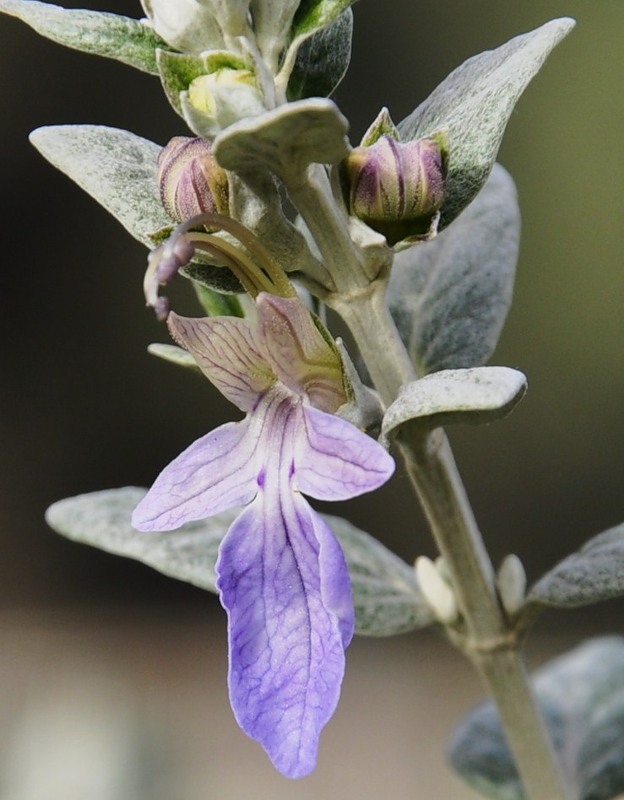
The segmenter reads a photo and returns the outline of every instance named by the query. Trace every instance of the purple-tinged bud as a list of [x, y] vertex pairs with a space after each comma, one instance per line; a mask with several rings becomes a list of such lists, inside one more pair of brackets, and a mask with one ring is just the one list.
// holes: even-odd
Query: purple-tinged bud
[[388, 135], [383, 135], [371, 146], [354, 148], [342, 164], [342, 175], [351, 214], [355, 216], [386, 237], [388, 244], [392, 246], [400, 242], [411, 243], [432, 238], [436, 234], [441, 208], [445, 199], [447, 168], [446, 136], [439, 134], [429, 138], [403, 143]]
[[202, 138], [174, 137], [161, 151], [158, 162], [160, 195], [165, 209], [176, 222], [181, 223], [204, 212], [228, 214], [228, 184], [227, 173], [218, 164], [212, 153], [210, 144]]

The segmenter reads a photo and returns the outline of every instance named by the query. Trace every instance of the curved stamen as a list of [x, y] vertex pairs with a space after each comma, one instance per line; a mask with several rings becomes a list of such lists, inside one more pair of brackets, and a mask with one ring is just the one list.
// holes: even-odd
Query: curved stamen
[[[297, 295], [284, 270], [270, 252], [253, 233], [238, 221], [228, 216], [207, 212], [190, 219], [181, 226], [188, 230], [192, 228], [202, 226], [222, 229], [229, 233], [242, 244], [257, 261], [273, 283], [273, 288], [268, 290], [272, 293], [285, 297]], [[240, 255], [240, 250], [235, 252]]]
[[[209, 234], [195, 238], [193, 242], [195, 249], [203, 252], [220, 261], [222, 266], [228, 267], [240, 281], [246, 291], [254, 298], [263, 290], [272, 291], [265, 286], [268, 282], [263, 272], [247, 259], [242, 259], [240, 251], [230, 245], [224, 248], [222, 240], [217, 239]], [[242, 267], [245, 260], [250, 263]]]
[[[143, 286], [147, 304], [155, 309], [158, 319], [165, 320], [169, 312], [168, 300], [158, 295], [158, 286], [168, 284], [181, 268], [188, 264], [197, 250], [205, 252], [233, 272], [248, 293], [254, 298], [263, 291], [286, 297], [296, 296], [296, 292], [285, 272], [264, 245], [243, 225], [229, 217], [219, 214], [205, 213], [191, 218], [177, 227], [167, 241], [149, 254]], [[230, 243], [207, 232], [194, 230], [200, 226], [204, 228], [219, 228], [228, 232], [247, 249], [250, 255]]]

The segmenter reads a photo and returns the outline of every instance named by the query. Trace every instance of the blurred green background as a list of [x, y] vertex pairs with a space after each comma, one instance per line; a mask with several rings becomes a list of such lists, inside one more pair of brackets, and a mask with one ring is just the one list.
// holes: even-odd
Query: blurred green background
[[[395, 121], [402, 119], [460, 62], [556, 16], [575, 16], [579, 25], [555, 51], [522, 98], [509, 124], [499, 159], [516, 179], [524, 217], [515, 303], [492, 363], [517, 367], [529, 376], [529, 394], [510, 418], [492, 427], [450, 431], [459, 464], [495, 563], [512, 550], [521, 556], [532, 579], [590, 536], [624, 520], [624, 262], [624, 159], [621, 152], [624, 129], [624, 3], [620, 0], [525, 0], [521, 2], [441, 0], [436, 4], [399, 0], [362, 0], [357, 5], [352, 69], [334, 98], [351, 121], [355, 143], [382, 106], [388, 106]], [[24, 612], [31, 621], [70, 610], [88, 614], [108, 609], [127, 618], [148, 607], [151, 620], [167, 618], [175, 627], [195, 612], [219, 611], [216, 599], [133, 563], [67, 542], [49, 531], [42, 518], [46, 506], [61, 497], [122, 484], [149, 485], [161, 467], [196, 437], [231, 417], [231, 408], [206, 384], [146, 355], [147, 343], [166, 340], [166, 332], [143, 306], [141, 283], [146, 253], [102, 209], [44, 161], [27, 142], [28, 131], [43, 124], [92, 122], [126, 128], [161, 143], [185, 130], [162, 96], [157, 80], [117, 64], [69, 51], [42, 39], [15, 19], [0, 17], [1, 151], [3, 230], [1, 338], [4, 346], [0, 396], [0, 542], [0, 593], [5, 621]], [[401, 469], [391, 485], [375, 495], [331, 511], [347, 515], [408, 559], [435, 551]], [[592, 614], [548, 615], [540, 630], [577, 623], [593, 633], [622, 629], [620, 603], [608, 603]], [[104, 1], [66, 4], [140, 16], [139, 2]], [[381, 674], [385, 643], [376, 643], [371, 668]], [[413, 656], [424, 638], [406, 637], [401, 652]], [[182, 303], [189, 287], [175, 289]], [[397, 642], [388, 653], [399, 659]], [[347, 796], [334, 786], [331, 797]]]

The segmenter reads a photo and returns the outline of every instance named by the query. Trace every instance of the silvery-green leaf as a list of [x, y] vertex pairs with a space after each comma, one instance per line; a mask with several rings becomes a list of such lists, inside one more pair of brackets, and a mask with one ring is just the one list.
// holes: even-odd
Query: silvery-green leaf
[[526, 601], [548, 606], [571, 608], [594, 603], [624, 594], [624, 523], [604, 532], [589, 540], [578, 552], [574, 553], [563, 560], [536, 582], [529, 592]]
[[[624, 640], [620, 637], [604, 637], [589, 641], [549, 663], [535, 674], [534, 681], [537, 696], [551, 734], [572, 797], [576, 800], [612, 800], [624, 792]], [[476, 708], [458, 727], [450, 747], [450, 758], [454, 769], [479, 792], [497, 800], [526, 800], [513, 760], [506, 746], [498, 715], [492, 703], [486, 703]]]
[[435, 622], [434, 617], [418, 586], [415, 570], [382, 545], [379, 541], [342, 518], [330, 515], [322, 515], [338, 538], [345, 554], [351, 577], [356, 616], [356, 632], [361, 635], [376, 636], [389, 636], [424, 627]]
[[399, 134], [397, 129], [393, 122], [387, 107], [383, 107], [373, 122], [370, 124], [361, 141], [360, 146], [367, 147], [371, 147], [384, 135], [399, 141]]
[[227, 511], [201, 522], [187, 524], [182, 530], [157, 533], [141, 533], [132, 528], [130, 521], [132, 511], [146, 493], [145, 489], [133, 486], [81, 495], [56, 502], [46, 511], [46, 521], [57, 532], [75, 541], [95, 546], [108, 552], [138, 560], [163, 573], [212, 592], [216, 591], [214, 567], [220, 542], [237, 514], [235, 510]]
[[382, 424], [382, 439], [386, 441], [397, 434], [400, 427], [409, 422], [418, 422], [425, 432], [457, 422], [472, 424], [489, 423], [508, 415], [522, 397], [526, 389], [526, 378], [521, 372], [507, 367], [481, 367], [464, 370], [445, 370], [425, 376], [404, 386], [401, 390], [398, 397], [387, 409]]
[[149, 27], [134, 19], [109, 13], [78, 9], [66, 9], [50, 3], [33, 0], [0, 0], [0, 11], [20, 19], [40, 34], [62, 45], [85, 52], [115, 59], [150, 74], [158, 74], [155, 57], [155, 48], [166, 47], [166, 43]]
[[[75, 541], [95, 546], [107, 551], [139, 560], [163, 573], [211, 591], [216, 591], [214, 568], [221, 539], [239, 512], [235, 510], [225, 512], [200, 522], [188, 524], [178, 530], [160, 533], [141, 533], [131, 528], [130, 521], [132, 511], [147, 491], [134, 486], [85, 494], [63, 500], [51, 505], [46, 514], [47, 523], [57, 532]], [[432, 622], [432, 615], [422, 599], [413, 570], [372, 537], [340, 517], [325, 516], [326, 520], [335, 532], [345, 552], [352, 580], [358, 634], [375, 636], [393, 635], [425, 626]]]
[[310, 35], [326, 27], [332, 23], [348, 8], [353, 4], [355, 0], [300, 0], [292, 29], [293, 41], [299, 37]]
[[[229, 268], [206, 263], [196, 258], [180, 270], [179, 274], [193, 281], [194, 287], [201, 302], [210, 298], [201, 296], [201, 291], [204, 287], [208, 292], [217, 293], [222, 297], [227, 294], [243, 293], [243, 288], [239, 281]], [[221, 313], [232, 314], [223, 307]], [[227, 306], [228, 302], [224, 300], [222, 305]], [[239, 316], [235, 312], [233, 316]]]
[[157, 161], [161, 146], [124, 130], [94, 125], [64, 125], [43, 127], [31, 132], [30, 141], [44, 157], [73, 180], [116, 218], [132, 236], [151, 248], [152, 242], [148, 234], [172, 224], [161, 203], [157, 175]]
[[147, 346], [148, 353], [176, 365], [197, 370], [199, 370], [197, 363], [189, 352], [178, 346], [162, 343], [153, 343]]
[[182, 115], [182, 109], [180, 101], [180, 93], [187, 90], [192, 80], [204, 74], [202, 59], [197, 55], [159, 50], [156, 54], [157, 65], [165, 95], [176, 112]]
[[[245, 30], [250, 10], [250, 0], [200, 0], [199, 5], [211, 8], [215, 18], [218, 22], [226, 37], [230, 39], [234, 39], [241, 35], [241, 32]], [[171, 0], [164, 0], [171, 5]], [[204, 50], [207, 49], [204, 45]]]
[[445, 369], [478, 366], [486, 362], [495, 348], [511, 303], [519, 243], [520, 218], [514, 181], [498, 163], [480, 193], [448, 229], [432, 240], [418, 244], [397, 254], [391, 275], [388, 300], [393, 317], [419, 374]]
[[353, 11], [349, 8], [332, 23], [304, 41], [298, 51], [294, 66], [288, 82], [287, 94], [290, 101], [316, 96], [321, 97], [329, 97], [337, 87], [346, 73], [351, 57], [351, 47], [353, 24]]
[[302, 272], [314, 277], [322, 284], [326, 272], [325, 267], [312, 253], [304, 236], [285, 215], [283, 203], [279, 188], [272, 175], [253, 169], [248, 172], [230, 175], [232, 190], [230, 197], [230, 209], [231, 215], [255, 233], [287, 272]]
[[441, 130], [446, 131], [449, 140], [450, 162], [448, 178], [448, 195], [442, 210], [441, 227], [448, 225], [475, 196], [485, 181], [492, 167], [507, 123], [517, 101], [528, 84], [538, 71], [551, 51], [572, 29], [574, 21], [568, 18], [554, 20], [532, 31], [514, 38], [497, 49], [485, 52], [471, 58], [450, 74], [421, 105], [397, 126], [403, 140], [419, 139]]
[[349, 124], [331, 100], [316, 98], [294, 102], [252, 118], [235, 123], [217, 137], [214, 144], [214, 154], [223, 168], [238, 172], [254, 172], [260, 164], [286, 182], [289, 176], [300, 177], [310, 163], [322, 163], [335, 164], [344, 158], [348, 152], [346, 137]]
[[292, 24], [297, 9], [300, 4], [300, 0], [251, 0], [251, 10], [253, 17], [255, 35], [260, 50], [271, 71], [276, 73], [280, 56], [290, 41]]

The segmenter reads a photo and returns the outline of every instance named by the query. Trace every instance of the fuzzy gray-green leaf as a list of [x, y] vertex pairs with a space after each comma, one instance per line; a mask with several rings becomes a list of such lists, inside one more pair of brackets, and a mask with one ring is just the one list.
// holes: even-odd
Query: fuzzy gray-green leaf
[[[575, 800], [612, 800], [624, 793], [624, 640], [620, 637], [605, 637], [589, 641], [549, 663], [534, 675], [536, 694], [551, 734], [570, 793]], [[455, 770], [479, 792], [496, 800], [526, 800], [512, 757], [506, 745], [498, 714], [492, 703], [488, 702], [476, 708], [458, 727], [450, 747], [450, 759]]]
[[321, 97], [329, 97], [340, 83], [346, 72], [350, 62], [353, 24], [353, 11], [349, 8], [332, 23], [304, 41], [298, 49], [296, 60], [288, 84], [287, 94], [290, 101], [316, 96]]
[[302, 0], [299, 4], [292, 28], [293, 39], [304, 35], [308, 35], [329, 25], [337, 19], [347, 8], [353, 4], [355, 0]]
[[160, 199], [157, 174], [157, 160], [161, 148], [157, 144], [124, 130], [94, 125], [45, 126], [32, 132], [30, 140], [44, 157], [73, 180], [108, 211], [137, 239], [151, 248], [153, 242], [148, 234], [171, 225], [171, 220], [165, 212]]
[[289, 43], [292, 24], [301, 0], [252, 0], [250, 9], [254, 19], [254, 31], [259, 48], [271, 70], [277, 71], [280, 58]]
[[619, 596], [624, 594], [624, 523], [602, 533], [591, 539], [577, 552], [567, 557], [537, 581], [528, 594], [527, 601], [546, 606], [570, 608], [591, 604]]
[[78, 9], [69, 9], [35, 0], [0, 0], [0, 11], [20, 19], [42, 35], [62, 45], [88, 53], [115, 59], [150, 74], [158, 74], [155, 56], [156, 48], [167, 47], [166, 43], [150, 28], [138, 20], [110, 13]]
[[419, 424], [425, 432], [454, 423], [480, 424], [492, 422], [509, 414], [525, 393], [526, 387], [526, 378], [521, 372], [507, 367], [481, 367], [464, 370], [443, 370], [406, 384], [401, 390], [397, 398], [387, 409], [382, 424], [382, 439], [388, 441], [406, 423]]
[[447, 369], [474, 367], [486, 362], [495, 348], [511, 303], [519, 245], [520, 218], [514, 181], [498, 163], [480, 193], [451, 226], [431, 241], [421, 243], [397, 253], [392, 271], [388, 295], [390, 310], [419, 375]]
[[223, 168], [238, 172], [253, 172], [262, 167], [281, 178], [287, 183], [289, 178], [300, 179], [310, 163], [338, 163], [348, 152], [346, 137], [348, 123], [332, 101], [321, 97], [293, 102], [257, 116], [233, 124], [217, 137], [214, 144], [214, 154]]
[[46, 521], [55, 531], [75, 541], [95, 546], [106, 551], [138, 560], [163, 573], [212, 592], [216, 591], [214, 567], [217, 556], [218, 547], [229, 526], [237, 515], [235, 511], [227, 511], [201, 522], [187, 524], [181, 530], [158, 533], [141, 533], [132, 528], [130, 521], [132, 511], [147, 491], [137, 487], [125, 487], [80, 495], [56, 502], [46, 511]]
[[356, 616], [356, 632], [361, 635], [376, 636], [389, 636], [421, 628], [434, 622], [434, 618], [419, 589], [414, 569], [401, 560], [372, 536], [357, 528], [344, 518], [328, 515], [322, 515], [338, 538], [345, 554], [351, 579]]
[[[144, 533], [134, 530], [130, 523], [132, 511], [147, 491], [133, 486], [86, 494], [59, 501], [49, 508], [46, 515], [47, 522], [57, 532], [75, 541], [95, 546], [112, 553], [136, 559], [163, 573], [210, 591], [216, 591], [214, 570], [220, 542], [239, 511], [231, 510], [202, 521], [188, 524], [177, 530], [159, 533]], [[326, 521], [335, 532], [345, 553], [352, 581], [356, 618], [356, 629], [359, 634], [373, 636], [393, 635], [425, 626], [433, 621], [431, 613], [422, 598], [412, 569], [372, 537], [340, 517], [325, 516]]]
[[191, 354], [186, 350], [175, 345], [160, 343], [153, 343], [147, 346], [147, 352], [152, 355], [175, 365], [194, 370], [199, 371], [198, 365]]
[[572, 29], [575, 22], [567, 17], [551, 21], [537, 29], [516, 37], [495, 50], [487, 51], [471, 58], [450, 74], [421, 105], [398, 125], [402, 140], [420, 139], [442, 129], [448, 134], [450, 161], [447, 185], [447, 198], [442, 209], [441, 228], [449, 224], [475, 196], [483, 185], [494, 163], [505, 128], [517, 101], [528, 84], [538, 71], [551, 51]]

